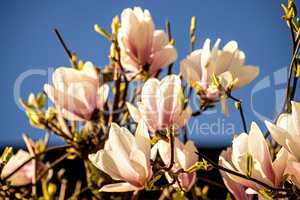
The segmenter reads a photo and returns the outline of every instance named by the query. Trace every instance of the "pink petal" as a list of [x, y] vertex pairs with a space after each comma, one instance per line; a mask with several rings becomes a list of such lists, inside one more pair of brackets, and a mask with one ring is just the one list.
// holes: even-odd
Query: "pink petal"
[[100, 190], [100, 192], [126, 192], [139, 190], [144, 188], [139, 188], [132, 185], [128, 183], [116, 183], [114, 184], [104, 185]]
[[288, 156], [288, 152], [285, 148], [281, 148], [279, 152], [277, 153], [276, 158], [272, 165], [274, 170], [276, 179], [275, 180], [275, 184], [276, 186], [280, 186], [280, 185], [283, 180], [283, 174], [285, 169], [287, 165]]
[[154, 74], [160, 69], [167, 66], [172, 63], [177, 59], [177, 53], [176, 49], [172, 46], [171, 45], [167, 45], [166, 47], [161, 50], [154, 52], [150, 68], [150, 75], [152, 75]]
[[81, 110], [85, 110], [86, 108], [84, 104], [79, 100], [77, 98], [73, 98], [73, 97], [65, 93], [61, 93], [61, 92], [57, 90], [53, 87], [51, 85], [45, 84], [44, 86], [44, 90], [47, 95], [54, 104], [74, 114], [79, 116], [80, 118], [84, 117], [81, 115]]
[[161, 81], [160, 86], [160, 95], [159, 106], [160, 104], [159, 118], [160, 124], [164, 126], [165, 127], [170, 127], [175, 121], [176, 117], [181, 113], [182, 109], [182, 101], [181, 97], [183, 96], [182, 91], [181, 85], [181, 81], [179, 77], [175, 75], [168, 75]]
[[275, 183], [275, 175], [274, 171], [272, 167], [272, 162], [268, 146], [266, 141], [261, 131], [255, 122], [253, 122], [250, 129], [248, 141], [248, 146], [249, 152], [253, 158], [258, 160], [258, 161], [261, 165], [263, 172], [269, 180]]
[[167, 34], [162, 30], [155, 30], [154, 33], [153, 37], [152, 50], [154, 52], [161, 50], [161, 49], [165, 47], [164, 46], [168, 45], [168, 41], [169, 42]]
[[[184, 59], [183, 59], [180, 64], [180, 71], [183, 78], [185, 80], [190, 84], [194, 83], [194, 82], [202, 80], [201, 79], [201, 73], [200, 64], [197, 64], [192, 61], [188, 58]], [[199, 60], [200, 62], [200, 58], [199, 56]]]

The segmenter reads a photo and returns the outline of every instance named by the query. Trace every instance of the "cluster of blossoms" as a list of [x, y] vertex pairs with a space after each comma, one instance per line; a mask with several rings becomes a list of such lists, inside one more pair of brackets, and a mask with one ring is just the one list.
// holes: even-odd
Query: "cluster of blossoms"
[[[292, 102], [292, 114], [281, 114], [278, 119], [276, 124], [266, 121], [266, 125], [275, 141], [282, 145], [273, 161], [272, 160], [269, 148], [264, 136], [256, 123], [252, 123], [249, 134], [243, 133], [233, 139], [232, 146], [222, 152], [219, 158], [220, 165], [232, 170], [254, 178], [269, 186], [276, 188], [282, 188], [283, 184], [287, 179], [298, 187], [300, 182], [300, 166], [299, 153], [300, 147], [299, 142], [300, 132], [300, 103], [296, 102]], [[263, 193], [265, 186], [243, 178], [225, 172], [221, 172], [225, 184], [235, 197], [237, 199], [252, 199], [254, 194]]]
[[[236, 41], [231, 41], [220, 49], [220, 38], [210, 48], [210, 40], [206, 39], [201, 49], [194, 50], [184, 59], [180, 60], [180, 74], [173, 73], [172, 68], [177, 58], [177, 52], [169, 30], [165, 31], [156, 28], [149, 11], [137, 7], [125, 9], [121, 15], [121, 20], [117, 16], [113, 20], [111, 34], [98, 26], [94, 26], [96, 31], [111, 41], [110, 64], [104, 68], [99, 68], [91, 62], [83, 62], [67, 49], [73, 67], [59, 67], [54, 71], [51, 84], [44, 84], [44, 92], [54, 105], [44, 111], [45, 100], [43, 94], [37, 96], [31, 95], [28, 102], [21, 101], [32, 125], [58, 135], [67, 143], [65, 156], [60, 160], [79, 158], [88, 166], [92, 165], [93, 170], [87, 167], [88, 186], [92, 194], [104, 198], [101, 194], [109, 192], [125, 192], [134, 191], [133, 195], [142, 190], [163, 190], [171, 188], [183, 198], [186, 193], [197, 188], [197, 170], [209, 170], [213, 167], [219, 169], [225, 185], [236, 199], [252, 199], [258, 194], [260, 198], [287, 197], [293, 191], [300, 192], [300, 103], [291, 101], [292, 112], [281, 114], [275, 124], [266, 121], [267, 127], [273, 138], [281, 147], [272, 156], [269, 141], [254, 121], [249, 131], [238, 135], [233, 139], [232, 146], [223, 151], [219, 157], [219, 163], [215, 163], [203, 157], [191, 139], [180, 140], [180, 136], [186, 133], [185, 128], [191, 118], [220, 102], [224, 113], [228, 113], [226, 100], [232, 98], [232, 91], [247, 85], [259, 75], [259, 67], [245, 65], [245, 53], [240, 50]], [[33, 185], [32, 195], [37, 195], [37, 182], [42, 179], [43, 195], [50, 199], [56, 194], [56, 190], [49, 191], [51, 176], [49, 171], [54, 164], [43, 162], [39, 156], [47, 152], [47, 142], [34, 142], [25, 135], [23, 136], [29, 152], [21, 150], [12, 156], [11, 149], [7, 149], [2, 156], [0, 164], [1, 179], [0, 186], [7, 182], [12, 186]], [[189, 103], [190, 91], [199, 98], [199, 109], [195, 110]], [[192, 37], [195, 32], [195, 19], [193, 18], [190, 33]], [[168, 75], [162, 76], [161, 70], [168, 68]], [[98, 183], [92, 183], [93, 176], [100, 177]], [[7, 188], [4, 195], [12, 195]], [[73, 199], [78, 197], [79, 193], [74, 193]], [[195, 45], [195, 37], [190, 44]], [[242, 101], [238, 101], [238, 110]], [[48, 186], [48, 191], [43, 189]], [[285, 183], [292, 185], [287, 187]]]

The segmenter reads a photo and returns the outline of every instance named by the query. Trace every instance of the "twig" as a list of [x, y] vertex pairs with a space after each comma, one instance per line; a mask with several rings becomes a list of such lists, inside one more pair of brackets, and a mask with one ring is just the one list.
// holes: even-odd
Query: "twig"
[[233, 100], [239, 104], [238, 110], [239, 110], [240, 115], [243, 127], [244, 132], [247, 133], [247, 128], [246, 121], [242, 106], [242, 102], [241, 100], [234, 97], [229, 93], [227, 94], [228, 98], [229, 98]]
[[[166, 23], [166, 31], [168, 38], [169, 42], [171, 42], [172, 38], [171, 28], [170, 25], [170, 21], [167, 20]], [[168, 72], [167, 73], [168, 75], [172, 74], [172, 70], [173, 66], [174, 63], [171, 63], [168, 67]]]
[[40, 173], [37, 179], [38, 180], [39, 180], [45, 175], [46, 175], [47, 172], [55, 166], [67, 158], [71, 153], [67, 152], [69, 153], [66, 153], [64, 154], [54, 161]]
[[61, 35], [58, 30], [58, 29], [55, 28], [54, 31], [56, 35], [59, 40], [60, 43], [67, 54], [70, 60], [71, 58], [72, 60], [72, 54], [71, 52], [66, 45]]
[[[292, 24], [290, 27], [292, 39], [293, 41], [293, 49], [292, 54], [293, 54], [289, 69], [288, 80], [286, 93], [286, 97], [284, 107], [286, 107], [287, 111], [289, 111], [289, 106], [291, 98], [292, 100], [291, 91], [291, 87], [290, 89], [291, 82], [293, 71], [294, 62], [297, 55], [299, 49], [300, 41], [298, 37], [297, 36], [297, 41], [295, 41], [294, 30], [293, 32]], [[292, 91], [295, 90], [294, 87], [296, 85], [293, 85]], [[289, 22], [291, 25], [291, 20]], [[297, 79], [296, 82], [297, 84]], [[294, 93], [293, 91], [292, 93]]]
[[227, 188], [222, 184], [219, 183], [203, 177], [197, 177], [198, 180], [202, 181], [214, 186], [225, 189]]
[[171, 132], [168, 128], [167, 130], [169, 133], [169, 135], [171, 155], [169, 166], [164, 170], [169, 171], [172, 169], [172, 168], [174, 164], [174, 150], [175, 152], [174, 145], [174, 127], [170, 128], [172, 129]]

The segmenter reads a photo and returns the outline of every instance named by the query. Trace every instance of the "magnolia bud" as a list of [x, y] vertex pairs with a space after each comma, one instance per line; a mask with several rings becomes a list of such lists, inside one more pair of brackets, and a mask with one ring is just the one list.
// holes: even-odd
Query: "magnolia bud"
[[57, 186], [53, 183], [49, 183], [47, 190], [48, 190], [48, 194], [51, 196], [54, 196], [57, 190]]
[[194, 34], [194, 33], [196, 30], [196, 17], [194, 16], [193, 15], [191, 19], [190, 30], [190, 34]]
[[37, 102], [37, 106], [38, 104], [39, 108], [43, 108], [45, 106], [46, 102], [46, 97], [44, 93], [38, 93], [37, 96], [36, 100]]
[[56, 111], [54, 107], [50, 107], [46, 110], [45, 117], [47, 121], [51, 121], [55, 116], [56, 115]]
[[111, 26], [112, 32], [113, 34], [117, 34], [120, 26], [120, 21], [118, 16], [115, 16], [113, 19]]
[[238, 108], [238, 111], [241, 107], [241, 102], [237, 101], [234, 103], [234, 104], [237, 110]]
[[105, 30], [98, 25], [96, 25], [98, 24], [94, 25], [94, 29], [96, 32], [110, 40], [111, 40], [111, 35]]
[[0, 162], [3, 163], [7, 163], [10, 158], [13, 154], [13, 148], [11, 147], [5, 147], [5, 148], [0, 158]]
[[28, 97], [28, 105], [33, 106], [36, 104], [36, 99], [34, 94], [32, 93], [30, 93]]

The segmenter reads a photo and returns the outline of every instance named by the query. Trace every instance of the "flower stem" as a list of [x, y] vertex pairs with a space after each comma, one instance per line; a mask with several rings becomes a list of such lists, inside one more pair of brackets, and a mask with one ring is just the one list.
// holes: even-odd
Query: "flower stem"
[[242, 106], [242, 102], [241, 100], [234, 97], [229, 93], [228, 95], [227, 93], [228, 97], [229, 98], [233, 100], [239, 104], [238, 108], [237, 108], [239, 111], [241, 119], [244, 132], [247, 133], [247, 128], [246, 121]]
[[174, 144], [175, 140], [174, 139], [174, 133], [175, 131], [173, 126], [171, 129], [171, 132], [168, 128], [167, 130], [169, 133], [169, 139], [171, 152], [171, 156], [169, 166], [164, 170], [169, 171], [172, 169], [172, 168], [174, 164], [174, 152], [175, 154]]

